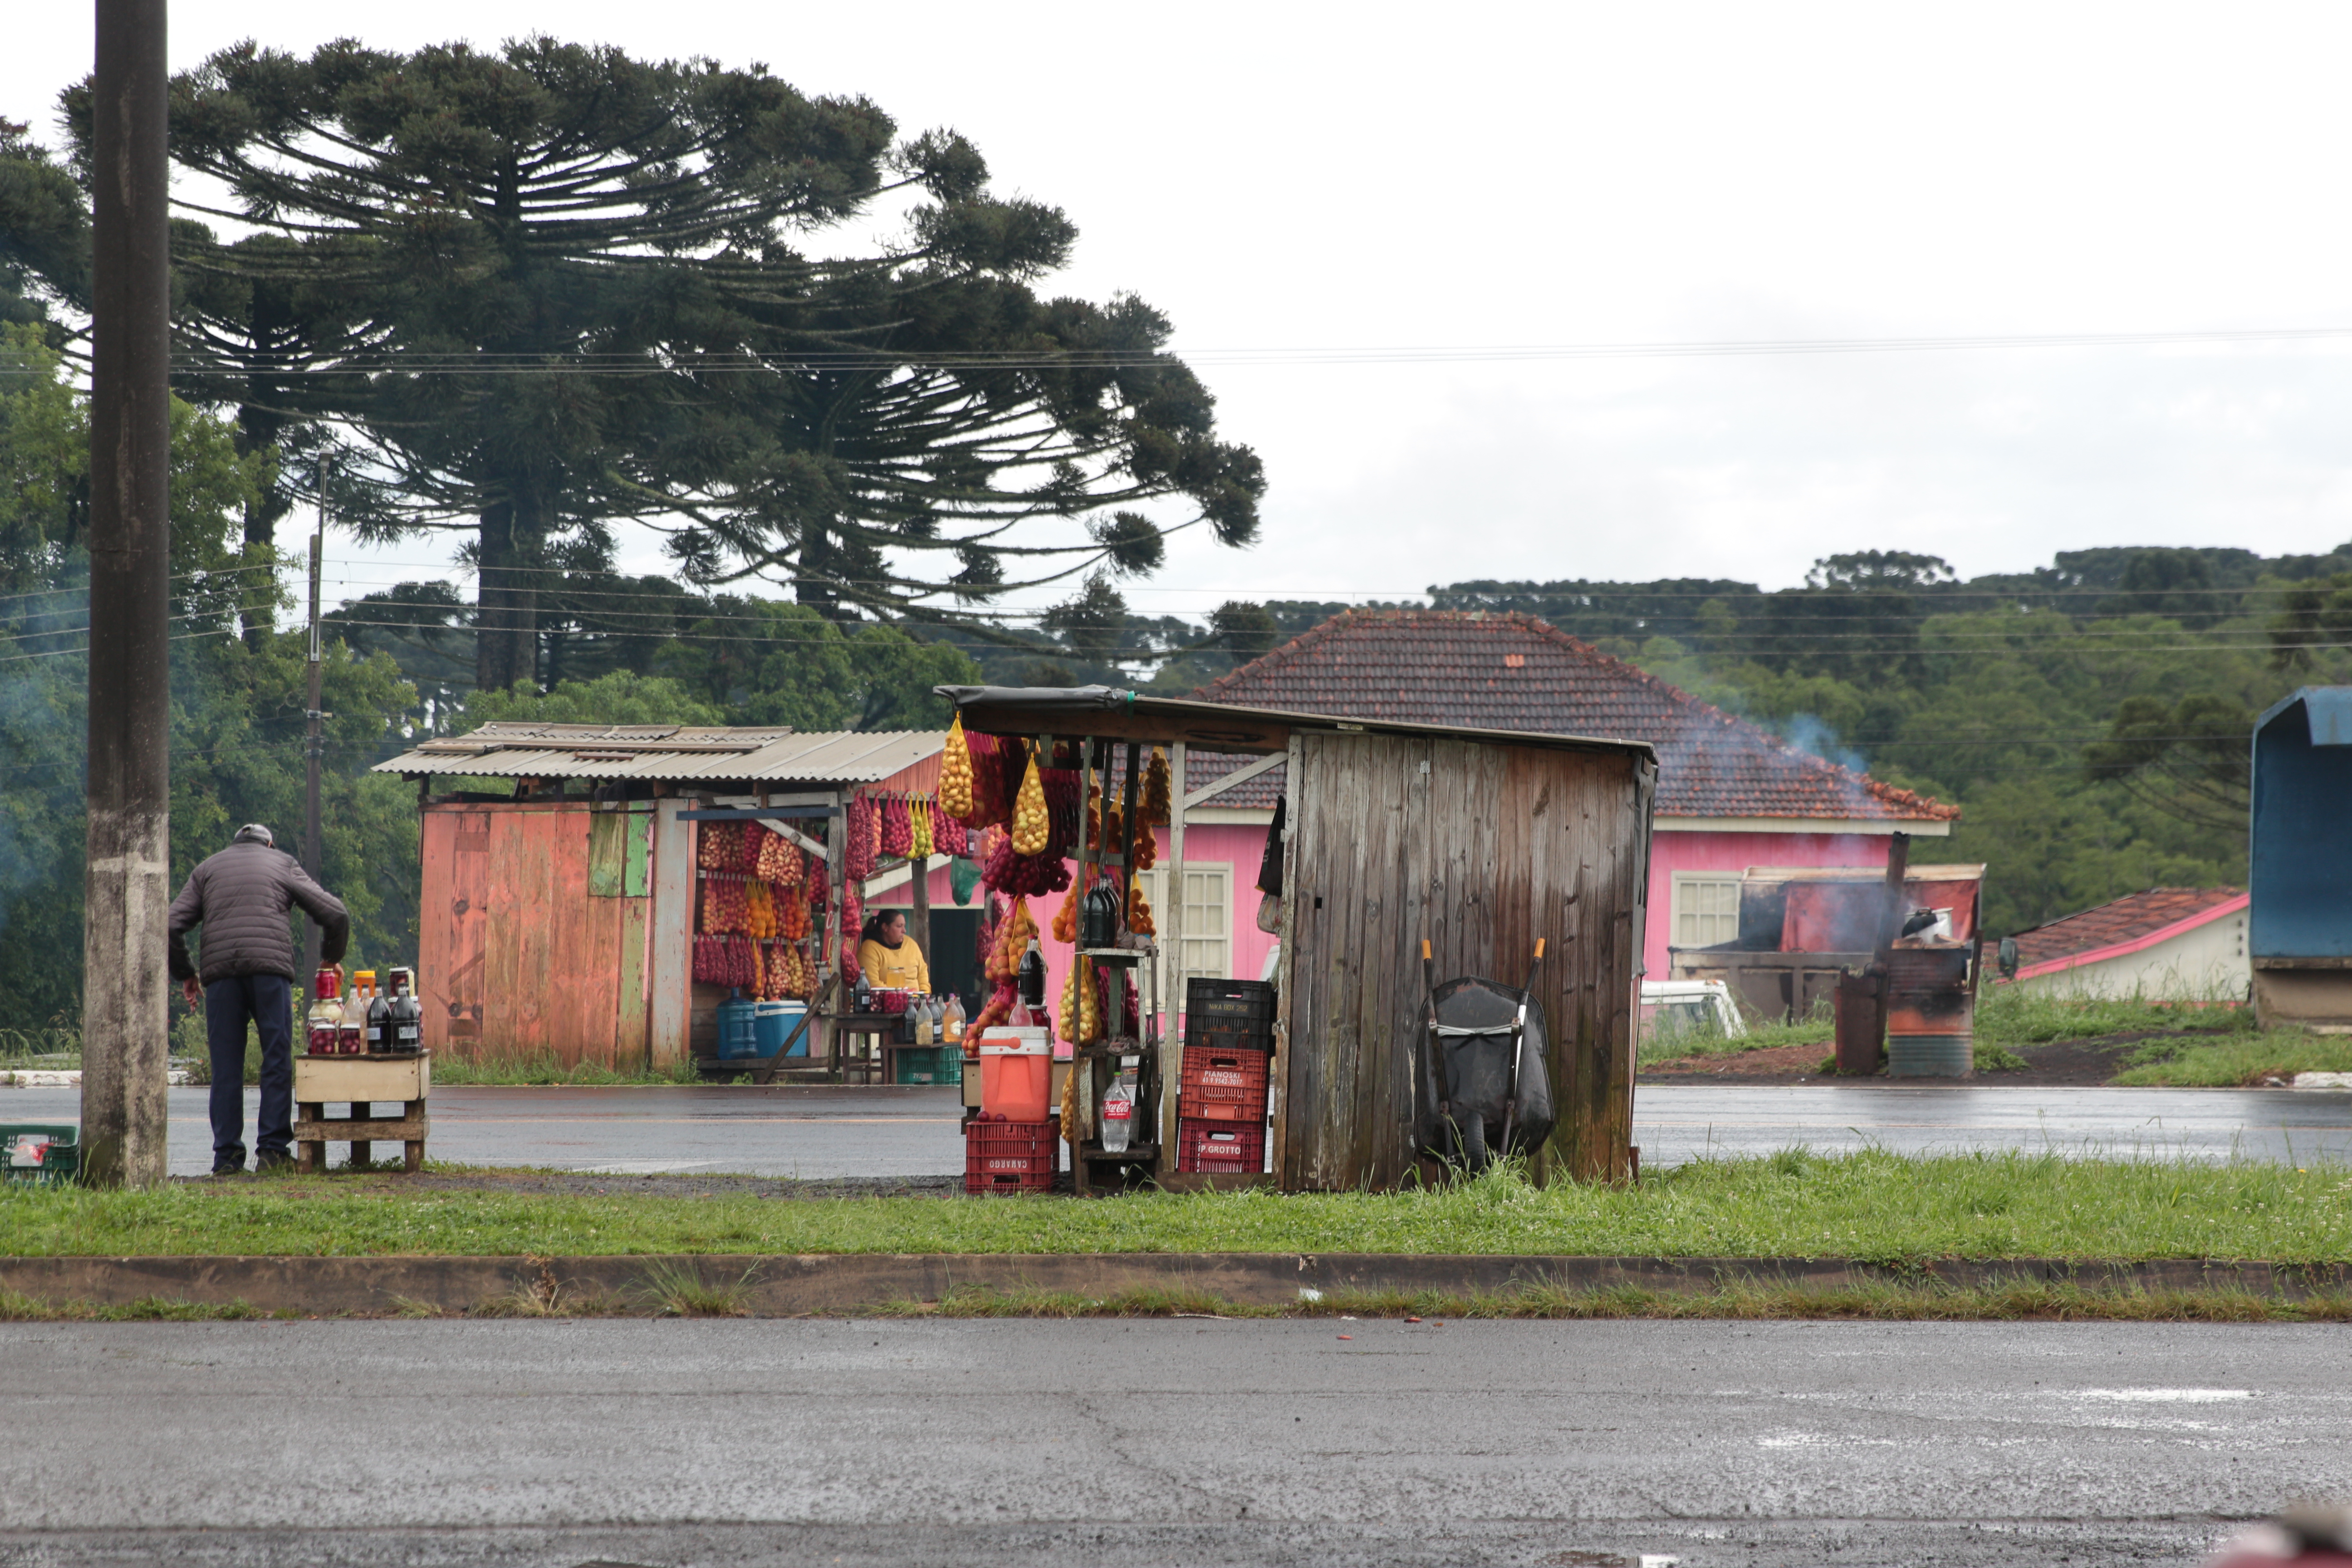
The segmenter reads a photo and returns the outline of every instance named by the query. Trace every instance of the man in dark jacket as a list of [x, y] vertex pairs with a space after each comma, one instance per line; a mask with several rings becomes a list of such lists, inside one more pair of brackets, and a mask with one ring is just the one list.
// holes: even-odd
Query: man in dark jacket
[[[255, 1024], [262, 1051], [256, 1163], [266, 1170], [289, 1162], [292, 1138], [292, 989], [297, 960], [288, 915], [297, 904], [322, 929], [321, 962], [338, 963], [347, 948], [350, 924], [345, 906], [314, 882], [292, 858], [275, 849], [270, 829], [254, 823], [238, 829], [230, 847], [199, 863], [169, 910], [168, 963], [190, 1006], [204, 1009], [212, 1073], [210, 1116], [214, 1136], [214, 1175], [238, 1173], [245, 1164], [242, 1084], [248, 1018]], [[185, 947], [185, 934], [201, 923], [199, 963], [192, 966]]]

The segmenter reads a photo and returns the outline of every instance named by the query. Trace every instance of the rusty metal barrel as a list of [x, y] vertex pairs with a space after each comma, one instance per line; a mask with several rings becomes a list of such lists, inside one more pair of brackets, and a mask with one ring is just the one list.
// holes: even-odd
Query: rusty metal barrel
[[1888, 957], [1887, 1071], [1890, 1077], [1966, 1078], [1973, 1073], [1973, 988], [1970, 983], [1971, 945], [1895, 949]]

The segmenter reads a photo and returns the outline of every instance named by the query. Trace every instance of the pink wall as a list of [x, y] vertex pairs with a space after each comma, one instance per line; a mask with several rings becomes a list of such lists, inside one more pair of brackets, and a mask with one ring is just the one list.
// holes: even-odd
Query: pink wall
[[1740, 871], [1750, 866], [1884, 867], [1890, 839], [1883, 835], [1659, 830], [1654, 833], [1643, 961], [1650, 978], [1665, 978], [1671, 931], [1672, 877], [1677, 871]]

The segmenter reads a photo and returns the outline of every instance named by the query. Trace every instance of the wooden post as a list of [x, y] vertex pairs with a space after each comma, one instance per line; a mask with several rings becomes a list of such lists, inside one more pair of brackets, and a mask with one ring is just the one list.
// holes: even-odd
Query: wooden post
[[1186, 744], [1180, 741], [1171, 746], [1171, 812], [1169, 853], [1159, 921], [1167, 984], [1162, 988], [1168, 1021], [1160, 1053], [1161, 1084], [1159, 1136], [1161, 1172], [1173, 1172], [1178, 1142], [1177, 1113], [1181, 1057], [1179, 1018], [1184, 998], [1183, 948], [1184, 868], [1187, 776]]
[[932, 962], [930, 912], [928, 886], [929, 860], [928, 856], [911, 858], [908, 862], [910, 877], [910, 910], [908, 918], [908, 932], [928, 965]]
[[1873, 968], [1876, 973], [1873, 1037], [1882, 1060], [1885, 1055], [1891, 993], [1889, 982], [1893, 947], [1906, 913], [1904, 893], [1910, 835], [1899, 830], [1891, 834], [1883, 894], [1882, 920]]
[[656, 801], [651, 844], [651, 900], [648, 933], [648, 1061], [656, 1070], [685, 1062], [690, 1057], [692, 945], [696, 911], [697, 871], [694, 847], [695, 825], [679, 816], [697, 803], [690, 798], [672, 796]]
[[92, 194], [89, 563], [81, 1112], [82, 1174], [94, 1184], [152, 1187], [166, 1181], [168, 978], [164, 950], [170, 898], [169, 296], [166, 0], [97, 0], [89, 188]]

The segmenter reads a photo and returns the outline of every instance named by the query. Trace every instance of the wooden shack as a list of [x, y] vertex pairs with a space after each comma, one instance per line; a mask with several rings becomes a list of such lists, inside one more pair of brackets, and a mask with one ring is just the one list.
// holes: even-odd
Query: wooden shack
[[[426, 742], [374, 768], [416, 780], [422, 820], [418, 983], [427, 1048], [460, 1059], [537, 1058], [628, 1070], [664, 1068], [712, 1053], [722, 987], [691, 978], [698, 893], [696, 840], [699, 823], [737, 818], [814, 825], [836, 821], [854, 791], [929, 791], [935, 787], [942, 737], [939, 732], [794, 732], [791, 729], [497, 723]], [[821, 979], [835, 968], [839, 933], [813, 942]], [[838, 912], [838, 860], [829, 863]]]
[[[1170, 747], [1181, 779], [1186, 748], [1286, 763], [1271, 1163], [1286, 1191], [1394, 1187], [1415, 1169], [1412, 1066], [1423, 1019], [1421, 942], [1432, 943], [1439, 977], [1476, 973], [1519, 984], [1538, 938], [1549, 949], [1533, 990], [1546, 1011], [1558, 1125], [1537, 1163], [1538, 1175], [1619, 1180], [1630, 1173], [1636, 984], [1643, 970], [1648, 858], [1657, 770], [1653, 748], [1641, 742], [1310, 715], [1091, 689], [944, 688], [969, 731], [1032, 740], [1105, 740]], [[1171, 830], [1172, 858], [1182, 864], [1181, 804]], [[1160, 1063], [1171, 1113], [1176, 1052]]]

